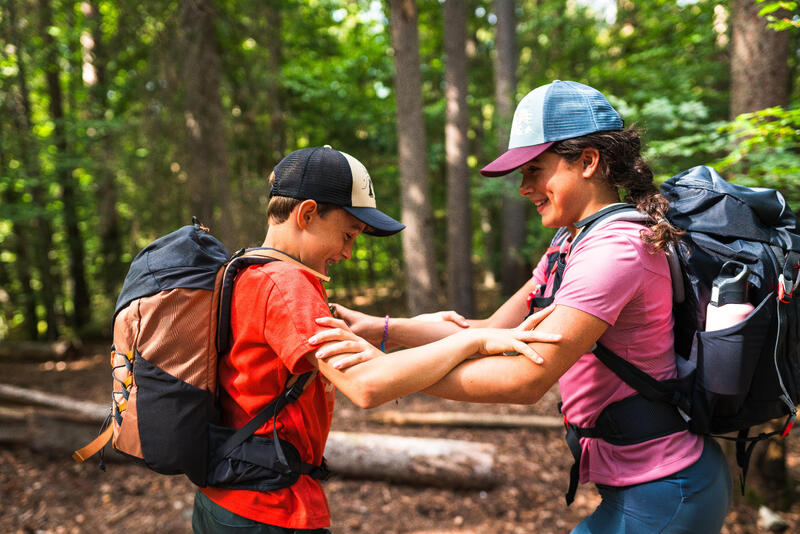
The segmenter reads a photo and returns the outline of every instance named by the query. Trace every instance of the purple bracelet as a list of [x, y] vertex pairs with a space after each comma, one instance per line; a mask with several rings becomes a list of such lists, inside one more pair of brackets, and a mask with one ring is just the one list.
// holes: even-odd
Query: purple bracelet
[[380, 349], [382, 352], [386, 352], [385, 349], [385, 345], [388, 339], [388, 333], [389, 317], [388, 313], [385, 317], [385, 322], [384, 326], [383, 337], [380, 345]]

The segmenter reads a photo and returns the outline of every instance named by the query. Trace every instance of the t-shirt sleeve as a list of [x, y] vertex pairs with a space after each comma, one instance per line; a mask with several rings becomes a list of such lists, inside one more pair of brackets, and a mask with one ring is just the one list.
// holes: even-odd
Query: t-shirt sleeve
[[532, 278], [537, 285], [546, 283], [547, 279], [548, 259], [548, 254], [543, 254], [538, 263], [534, 269], [532, 273]]
[[308, 338], [325, 328], [316, 324], [314, 319], [325, 316], [331, 316], [321, 284], [310, 272], [296, 268], [286, 268], [274, 273], [274, 286], [271, 291], [264, 328], [264, 337], [287, 368], [294, 374], [298, 374], [313, 370], [313, 365], [303, 356], [317, 347], [308, 343]]
[[575, 250], [569, 255], [561, 286], [554, 300], [555, 304], [565, 305], [588, 313], [604, 321], [613, 326], [622, 310], [640, 291], [642, 280], [647, 274], [640, 261], [643, 247], [632, 240], [638, 238], [619, 232], [605, 231], [591, 234], [579, 242]]

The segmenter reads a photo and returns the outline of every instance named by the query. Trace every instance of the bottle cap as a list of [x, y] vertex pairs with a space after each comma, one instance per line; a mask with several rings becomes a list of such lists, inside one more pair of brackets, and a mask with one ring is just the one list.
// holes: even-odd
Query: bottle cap
[[748, 278], [751, 270], [744, 264], [736, 261], [728, 261], [722, 267], [718, 276], [713, 280], [711, 296], [710, 300], [711, 304], [718, 307], [726, 304], [737, 303], [744, 303], [748, 302]]

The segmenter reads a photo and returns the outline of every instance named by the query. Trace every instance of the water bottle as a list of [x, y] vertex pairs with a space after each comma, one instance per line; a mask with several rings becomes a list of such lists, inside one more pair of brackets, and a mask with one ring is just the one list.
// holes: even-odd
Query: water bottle
[[719, 274], [713, 281], [710, 301], [707, 308], [706, 319], [706, 331], [720, 330], [734, 325], [742, 321], [753, 311], [754, 307], [748, 300], [748, 278], [751, 270], [744, 264], [734, 261], [728, 261], [722, 267]]

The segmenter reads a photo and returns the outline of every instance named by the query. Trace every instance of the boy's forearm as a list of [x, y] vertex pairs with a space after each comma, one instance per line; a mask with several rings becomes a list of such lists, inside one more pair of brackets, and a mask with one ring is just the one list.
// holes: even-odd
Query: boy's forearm
[[439, 380], [458, 364], [478, 351], [479, 347], [478, 339], [466, 333], [419, 347], [403, 350], [370, 360], [341, 371], [333, 368], [328, 362], [321, 359], [318, 363], [320, 370], [338, 389], [359, 406], [365, 408], [375, 407], [388, 401], [425, 389]]

